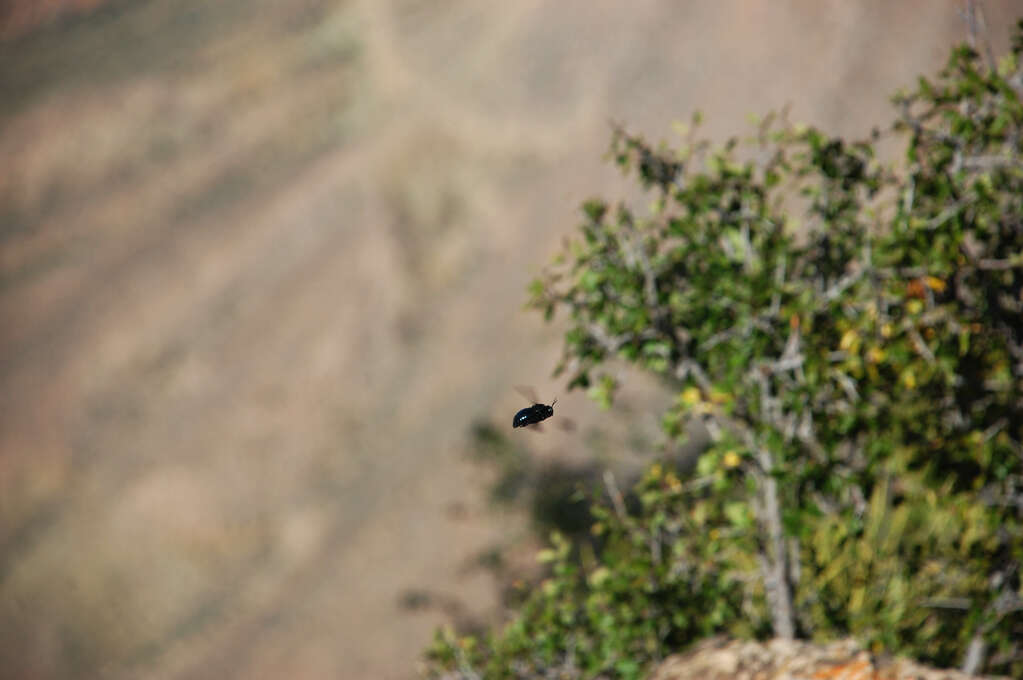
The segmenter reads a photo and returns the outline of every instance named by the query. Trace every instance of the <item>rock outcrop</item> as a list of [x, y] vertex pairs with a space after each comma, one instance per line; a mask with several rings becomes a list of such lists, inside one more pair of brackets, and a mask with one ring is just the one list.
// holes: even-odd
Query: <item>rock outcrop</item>
[[918, 680], [965, 680], [976, 677], [954, 670], [934, 669], [903, 658], [873, 655], [850, 639], [823, 645], [802, 641], [774, 640], [764, 643], [715, 638], [701, 643], [686, 653], [669, 657], [649, 676], [649, 680]]

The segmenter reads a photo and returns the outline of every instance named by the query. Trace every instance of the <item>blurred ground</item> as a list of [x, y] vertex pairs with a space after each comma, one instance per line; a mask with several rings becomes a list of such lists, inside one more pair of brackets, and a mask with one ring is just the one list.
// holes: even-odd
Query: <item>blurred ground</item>
[[[521, 310], [525, 286], [573, 226], [581, 199], [620, 187], [614, 170], [601, 163], [611, 117], [656, 139], [670, 136], [670, 122], [701, 108], [713, 135], [746, 131], [746, 115], [792, 104], [792, 118], [857, 136], [887, 119], [889, 93], [943, 64], [949, 45], [966, 35], [955, 3], [801, 3], [541, 2], [258, 0], [116, 0], [29, 31], [19, 24], [0, 44], [0, 673], [11, 678], [409, 678], [434, 626], [456, 615], [464, 621], [493, 621], [498, 609], [493, 574], [471, 566], [524, 534], [523, 518], [488, 511], [484, 486], [491, 476], [467, 459], [474, 424], [492, 422], [503, 429], [522, 402], [510, 387], [529, 383], [582, 425], [576, 432], [513, 433], [536, 460], [614, 461], [651, 455], [660, 396], [639, 380], [627, 382], [621, 411], [607, 416], [548, 377], [559, 349], [558, 332]], [[985, 3], [994, 51], [1003, 52], [1018, 3]], [[19, 16], [9, 0], [0, 17]]]

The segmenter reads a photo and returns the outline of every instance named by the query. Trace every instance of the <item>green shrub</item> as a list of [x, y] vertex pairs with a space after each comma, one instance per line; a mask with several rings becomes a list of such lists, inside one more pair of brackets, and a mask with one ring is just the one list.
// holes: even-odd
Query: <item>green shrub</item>
[[894, 98], [898, 117], [891, 134], [906, 142], [905, 162], [891, 167], [874, 158], [876, 139], [853, 143], [771, 117], [760, 124], [755, 139], [714, 149], [690, 132], [679, 149], [656, 148], [618, 128], [610, 144], [613, 161], [654, 195], [648, 214], [597, 199], [586, 202], [581, 234], [531, 288], [531, 304], [550, 318], [560, 309], [569, 320], [559, 372], [607, 406], [615, 399], [609, 361], [629, 362], [676, 385], [679, 396], [663, 416], [665, 433], [681, 438], [690, 417], [704, 420], [715, 441], [686, 480], [654, 466], [637, 486], [638, 510], [597, 503], [593, 522], [602, 546], [587, 562], [557, 535], [547, 555], [552, 571], [507, 627], [484, 640], [459, 640], [442, 631], [430, 652], [433, 672], [451, 669], [493, 677], [639, 677], [648, 663], [710, 633], [826, 639], [850, 634], [878, 648], [935, 663], [1023, 675], [1023, 172], [1023, 21], [1010, 54], [992, 70], [968, 47], [956, 48], [940, 76]]

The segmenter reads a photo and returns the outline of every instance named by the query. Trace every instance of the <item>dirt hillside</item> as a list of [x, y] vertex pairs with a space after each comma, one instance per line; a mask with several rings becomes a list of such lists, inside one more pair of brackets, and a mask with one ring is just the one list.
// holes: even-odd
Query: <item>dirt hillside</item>
[[[840, 133], [863, 134], [888, 116], [887, 95], [943, 63], [949, 46], [966, 35], [955, 3], [868, 1], [707, 3], [579, 1], [494, 3], [406, 0], [113, 0], [26, 21], [0, 38], [0, 647], [4, 678], [410, 678], [435, 625], [452, 619], [487, 621], [498, 615], [493, 574], [474, 564], [524, 534], [522, 517], [489, 511], [483, 490], [489, 473], [468, 460], [471, 430], [482, 421], [505, 428], [522, 402], [511, 386], [528, 383], [580, 423], [576, 432], [514, 433], [514, 442], [540, 461], [640, 460], [653, 455], [659, 395], [637, 380], [627, 382], [621, 410], [607, 415], [548, 378], [559, 349], [557, 329], [522, 311], [525, 286], [572, 228], [582, 199], [620, 187], [615, 171], [601, 162], [612, 118], [657, 139], [699, 108], [714, 135], [745, 131], [747, 114], [791, 105], [793, 117]], [[994, 50], [1004, 51], [1017, 2], [984, 4]], [[414, 607], [423, 591], [445, 606]], [[24, 15], [9, 0], [0, 18]]]

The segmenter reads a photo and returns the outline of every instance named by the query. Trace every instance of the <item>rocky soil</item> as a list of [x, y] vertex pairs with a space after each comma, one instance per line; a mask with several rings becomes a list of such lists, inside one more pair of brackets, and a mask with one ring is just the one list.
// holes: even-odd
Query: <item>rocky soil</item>
[[945, 670], [930, 668], [906, 659], [873, 655], [859, 647], [854, 641], [848, 640], [821, 645], [798, 641], [776, 640], [765, 643], [713, 639], [703, 642], [685, 654], [674, 656], [666, 660], [649, 676], [649, 680], [966, 680], [979, 677], [965, 674], [955, 670]]

